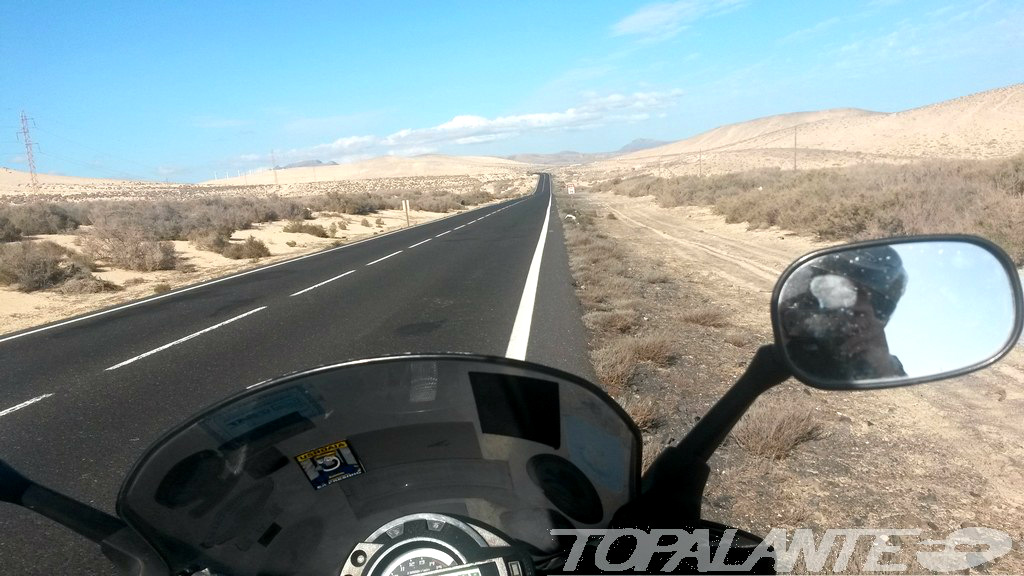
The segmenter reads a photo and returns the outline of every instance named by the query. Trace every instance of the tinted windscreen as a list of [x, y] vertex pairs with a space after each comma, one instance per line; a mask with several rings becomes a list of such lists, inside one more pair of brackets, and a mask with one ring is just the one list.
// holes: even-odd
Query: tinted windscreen
[[549, 529], [555, 527], [599, 525], [632, 496], [637, 482], [639, 436], [619, 408], [590, 385], [565, 375], [510, 361], [445, 357], [411, 357], [334, 367], [260, 387], [208, 411], [169, 435], [152, 448], [125, 483], [118, 505], [120, 514], [152, 543], [175, 570], [205, 568], [232, 574], [338, 574], [349, 550], [376, 529], [399, 516], [427, 512], [473, 517], [541, 550], [550, 545]]

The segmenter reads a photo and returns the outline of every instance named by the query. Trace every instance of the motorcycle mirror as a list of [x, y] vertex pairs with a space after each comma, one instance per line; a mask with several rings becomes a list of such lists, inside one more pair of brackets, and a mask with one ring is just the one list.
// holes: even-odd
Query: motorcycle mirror
[[874, 389], [908, 385], [958, 376], [988, 366], [1007, 354], [1017, 341], [1022, 329], [1022, 302], [1020, 278], [1009, 256], [992, 242], [972, 236], [925, 236], [864, 242], [819, 251], [804, 256], [788, 268], [775, 287], [772, 303], [772, 318], [777, 350], [796, 378], [809, 385], [825, 389]]

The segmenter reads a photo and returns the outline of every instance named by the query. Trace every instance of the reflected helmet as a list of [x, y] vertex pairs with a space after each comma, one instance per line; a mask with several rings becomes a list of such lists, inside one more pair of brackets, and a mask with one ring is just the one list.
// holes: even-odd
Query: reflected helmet
[[815, 270], [818, 274], [835, 274], [849, 279], [858, 286], [866, 289], [876, 315], [880, 320], [887, 321], [894, 311], [898, 302], [905, 292], [908, 277], [898, 253], [890, 246], [879, 246], [843, 251], [826, 255], [811, 261], [808, 266]]

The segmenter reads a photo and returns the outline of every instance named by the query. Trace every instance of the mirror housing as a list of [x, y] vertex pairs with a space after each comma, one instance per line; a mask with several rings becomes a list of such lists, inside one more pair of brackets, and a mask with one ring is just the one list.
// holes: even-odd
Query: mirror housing
[[1009, 256], [996, 245], [979, 237], [960, 235], [929, 235], [867, 241], [820, 250], [801, 257], [784, 272], [773, 291], [771, 314], [778, 356], [798, 380], [816, 388], [845, 390], [885, 388], [915, 384], [959, 376], [988, 366], [1007, 354], [1018, 340], [1024, 323], [1020, 277]]

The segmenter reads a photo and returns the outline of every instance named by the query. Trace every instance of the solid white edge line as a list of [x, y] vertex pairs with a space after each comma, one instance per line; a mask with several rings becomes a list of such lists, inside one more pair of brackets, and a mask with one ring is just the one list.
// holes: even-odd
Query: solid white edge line
[[15, 406], [0, 411], [0, 417], [7, 415], [21, 409], [47, 398], [53, 396], [53, 393], [48, 393], [31, 399], [21, 403]]
[[435, 238], [438, 238], [447, 234], [451, 232], [451, 230], [449, 230], [435, 236]]
[[194, 333], [134, 357], [105, 369], [108, 372], [132, 363], [138, 360], [159, 352], [213, 330], [260, 311], [267, 308], [267, 306], [260, 307]]
[[400, 250], [395, 252], [384, 257], [378, 259], [366, 264], [366, 266], [371, 266], [373, 265], [403, 252], [404, 251]]
[[[344, 249], [387, 236], [455, 217], [466, 212], [460, 212], [405, 228], [401, 228], [384, 234], [372, 236], [352, 243], [319, 251], [288, 259], [275, 263], [187, 287], [116, 307], [16, 334], [5, 337], [0, 337], [0, 343], [90, 319], [174, 296], [197, 289], [259, 272], [280, 266]], [[484, 206], [472, 210], [482, 210], [488, 207]]]
[[512, 359], [525, 360], [528, 345], [541, 265], [548, 228], [552, 203], [552, 196], [549, 192], [549, 201], [544, 221], [536, 248], [527, 277], [523, 293], [513, 327], [505, 356]]
[[407, 248], [407, 249], [411, 249], [417, 247], [430, 241], [433, 238], [427, 238], [427, 239], [412, 245]]
[[349, 271], [329, 279], [316, 284], [292, 294], [289, 296], [292, 297], [297, 296], [317, 288], [341, 278], [346, 276], [355, 272], [355, 270], [351, 270]]

